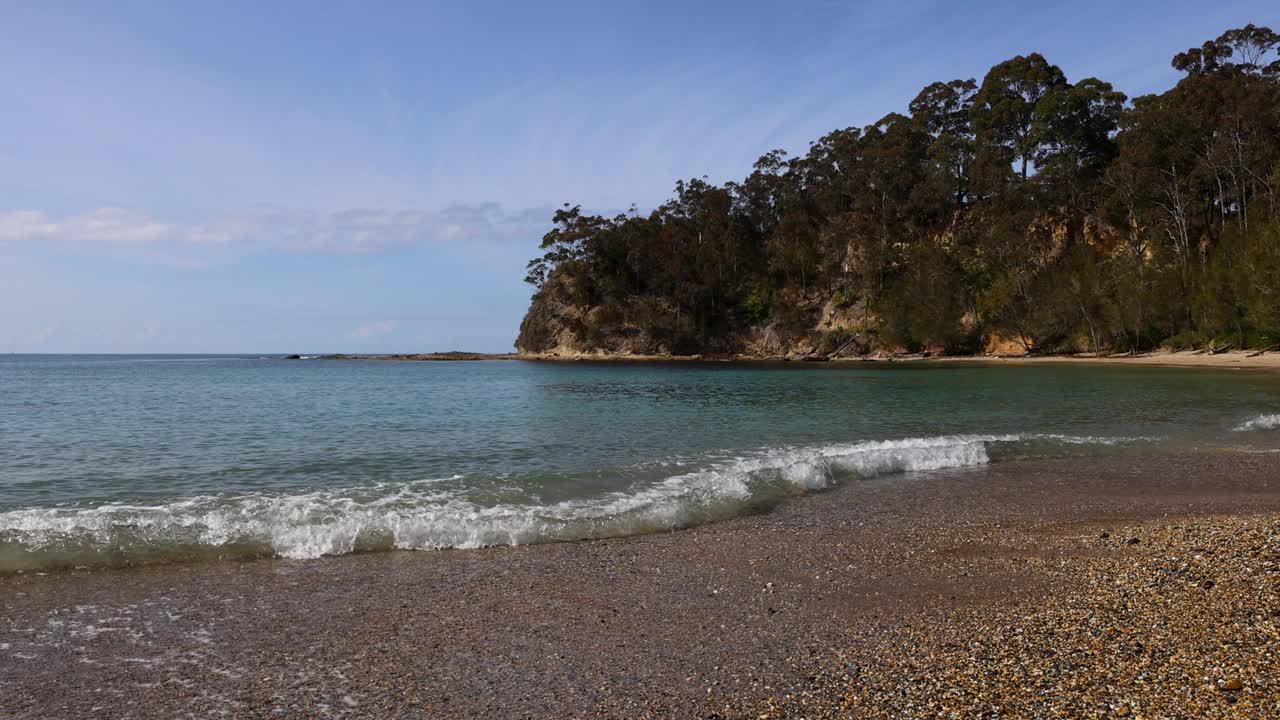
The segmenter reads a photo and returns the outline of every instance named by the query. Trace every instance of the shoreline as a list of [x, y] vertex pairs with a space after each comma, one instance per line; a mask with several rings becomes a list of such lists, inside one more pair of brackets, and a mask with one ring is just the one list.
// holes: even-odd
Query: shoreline
[[1011, 357], [999, 356], [922, 358], [921, 360], [940, 362], [968, 360], [993, 364], [1032, 364], [1051, 363], [1074, 364], [1106, 364], [1140, 366], [1280, 370], [1280, 352], [1229, 351], [1213, 355], [1203, 351], [1160, 351], [1133, 355], [1066, 355], [1020, 356]]
[[0, 713], [19, 718], [56, 716], [149, 717], [228, 712], [238, 717], [332, 714], [361, 717], [413, 714], [441, 717], [615, 717], [894, 717], [915, 701], [920, 715], [989, 703], [1009, 717], [1042, 716], [1046, 697], [1074, 717], [1094, 716], [1103, 703], [1146, 714], [1190, 708], [1242, 717], [1272, 717], [1280, 689], [1280, 470], [1271, 454], [1216, 452], [1008, 462], [975, 469], [878, 478], [796, 498], [769, 512], [674, 532], [600, 540], [443, 552], [401, 551], [301, 561], [222, 562], [0, 577]]
[[820, 358], [775, 356], [769, 357], [750, 356], [652, 355], [579, 353], [571, 354], [521, 353], [490, 354], [454, 351], [441, 353], [363, 355], [359, 354], [334, 354], [321, 356], [321, 359], [395, 361], [453, 361], [514, 360], [558, 362], [679, 363], [749, 363], [844, 364], [941, 363], [962, 362], [1009, 365], [1054, 363], [1069, 364], [1113, 364], [1117, 365], [1280, 370], [1280, 351], [1228, 351], [1214, 354], [1204, 351], [1155, 351], [1131, 355], [1060, 354], [1056, 355], [958, 355], [954, 356], [919, 354], [861, 356], [828, 359]]

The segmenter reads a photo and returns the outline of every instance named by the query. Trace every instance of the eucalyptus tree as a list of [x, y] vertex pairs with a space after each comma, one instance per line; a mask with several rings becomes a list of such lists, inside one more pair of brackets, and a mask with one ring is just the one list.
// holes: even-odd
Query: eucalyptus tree
[[979, 145], [979, 155], [991, 180], [1000, 177], [999, 169], [1018, 166], [1021, 180], [1027, 180], [1037, 149], [1037, 106], [1044, 97], [1066, 85], [1066, 79], [1061, 69], [1051, 64], [1038, 52], [1023, 56], [1017, 56], [996, 65], [987, 74], [973, 100], [971, 116]]

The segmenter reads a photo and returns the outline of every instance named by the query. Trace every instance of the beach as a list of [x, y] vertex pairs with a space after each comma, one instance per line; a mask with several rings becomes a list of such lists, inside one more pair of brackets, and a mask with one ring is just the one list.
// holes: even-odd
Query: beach
[[1190, 6], [928, 3], [655, 4], [579, 3], [386, 3], [264, 8], [234, 1], [169, 7], [70, 0], [13, 7], [4, 77], [22, 109], [0, 116], [15, 141], [0, 163], [0, 307], [9, 308], [0, 337], [0, 720], [104, 719], [779, 720], [1280, 720], [1280, 43], [1275, 0]]
[[704, 362], [772, 363], [781, 362], [887, 363], [898, 362], [977, 362], [1006, 365], [1056, 363], [1231, 369], [1280, 370], [1280, 351], [1230, 350], [1215, 353], [1204, 350], [1156, 351], [1124, 354], [1033, 354], [1011, 355], [986, 354], [974, 355], [940, 355], [929, 353], [881, 354], [832, 358], [820, 356], [776, 356], [654, 355], [648, 354], [588, 352], [568, 353], [518, 353], [499, 355], [460, 352], [450, 353], [377, 355], [338, 355], [322, 356], [328, 359], [343, 359], [397, 361], [438, 361], [513, 360], [564, 362], [623, 362], [627, 363]]
[[1280, 370], [1280, 352], [1234, 351], [1211, 353], [1202, 351], [1158, 351], [1145, 353], [1104, 355], [1081, 354], [1077, 355], [1016, 356], [1012, 357], [984, 356], [977, 359], [987, 362], [1002, 364], [1065, 363], [1081, 364], [1096, 363], [1137, 366], [1271, 370]]
[[789, 501], [768, 512], [686, 530], [604, 540], [443, 552], [384, 552], [302, 561], [202, 562], [132, 569], [26, 573], [0, 578], [0, 717], [533, 717], [1275, 717], [1280, 711], [1280, 470], [1276, 453], [1218, 451], [1004, 462], [990, 466], [863, 480]]

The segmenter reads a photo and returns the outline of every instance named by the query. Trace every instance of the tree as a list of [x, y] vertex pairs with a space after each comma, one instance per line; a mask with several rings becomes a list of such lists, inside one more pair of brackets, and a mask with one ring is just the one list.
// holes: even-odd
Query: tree
[[1173, 57], [1172, 67], [1193, 76], [1203, 76], [1218, 73], [1243, 73], [1273, 77], [1280, 73], [1280, 58], [1269, 58], [1280, 44], [1280, 36], [1268, 28], [1249, 24], [1242, 28], [1228, 30], [1216, 39], [1206, 42], [1201, 48], [1192, 48]]
[[1050, 183], [1066, 187], [1071, 205], [1076, 206], [1084, 188], [1096, 182], [1117, 153], [1113, 139], [1126, 98], [1124, 94], [1114, 90], [1111, 85], [1095, 78], [1088, 78], [1073, 85], [1060, 86], [1047, 94], [1037, 103], [1030, 145], [1034, 147], [1033, 161]]
[[974, 99], [971, 114], [981, 153], [987, 164], [1020, 165], [1020, 178], [1025, 181], [1037, 149], [1035, 128], [1037, 118], [1036, 107], [1045, 96], [1067, 84], [1060, 68], [1050, 64], [1038, 52], [1025, 56], [1018, 56], [994, 66], [985, 77]]
[[932, 138], [928, 153], [931, 164], [931, 174], [936, 186], [949, 196], [956, 209], [963, 208], [969, 197], [969, 170], [975, 156], [975, 140], [970, 116], [978, 85], [973, 79], [956, 80], [946, 83], [936, 82], [926, 87], [910, 104], [911, 116]]

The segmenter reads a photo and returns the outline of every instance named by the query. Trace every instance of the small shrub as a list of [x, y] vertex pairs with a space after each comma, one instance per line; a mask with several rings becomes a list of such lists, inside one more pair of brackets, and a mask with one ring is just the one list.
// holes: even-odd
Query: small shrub
[[1154, 349], [1156, 345], [1152, 340], [1148, 333], [1141, 333], [1136, 340], [1131, 334], [1125, 333], [1112, 336], [1112, 350], [1117, 353], [1142, 352]]
[[780, 296], [772, 308], [772, 315], [778, 328], [784, 332], [793, 333], [802, 332], [812, 326], [811, 308], [807, 307], [798, 293], [789, 293]]
[[761, 323], [769, 316], [771, 309], [771, 303], [767, 292], [757, 288], [751, 292], [742, 305], [742, 314], [749, 324], [756, 325]]
[[1177, 351], [1197, 349], [1208, 344], [1208, 338], [1204, 334], [1197, 331], [1187, 330], [1164, 339], [1161, 343], [1161, 347], [1170, 350]]
[[821, 354], [828, 355], [835, 352], [840, 349], [853, 337], [853, 333], [849, 330], [845, 328], [837, 328], [824, 335], [819, 346], [819, 350]]
[[[1072, 355], [1081, 351], [1082, 343], [1078, 337], [1066, 334], [1056, 334], [1043, 338], [1037, 338], [1034, 348], [1034, 354]], [[1082, 344], [1087, 347], [1087, 341]]]
[[831, 303], [836, 307], [842, 309], [850, 308], [854, 303], [857, 297], [851, 292], [849, 292], [844, 289], [837, 289], [832, 295], [830, 299]]
[[1246, 329], [1216, 336], [1213, 340], [1213, 346], [1219, 348], [1230, 346], [1236, 349], [1257, 349], [1269, 347], [1277, 343], [1276, 337], [1251, 329]]

